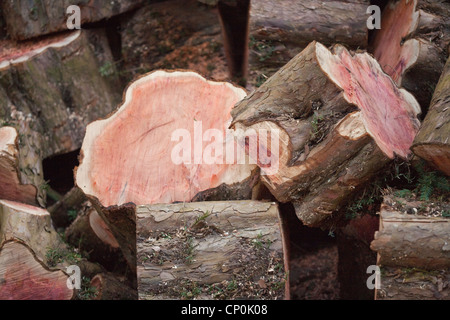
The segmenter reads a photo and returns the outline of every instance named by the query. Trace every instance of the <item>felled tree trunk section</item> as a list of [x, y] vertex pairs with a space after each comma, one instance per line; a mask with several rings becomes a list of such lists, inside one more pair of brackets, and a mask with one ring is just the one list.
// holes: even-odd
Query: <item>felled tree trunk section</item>
[[450, 57], [447, 61], [445, 68], [437, 85], [433, 95], [429, 110], [423, 122], [420, 130], [414, 141], [412, 148], [413, 152], [433, 165], [450, 177], [450, 143], [449, 139], [450, 129]]
[[[283, 261], [285, 244], [282, 235], [280, 219], [276, 204], [252, 201], [229, 201], [225, 202], [205, 202], [139, 206], [137, 210], [138, 288], [140, 299], [171, 298], [181, 298], [183, 293], [175, 291], [187, 281], [191, 286], [203, 288], [220, 284], [225, 281], [257, 286], [258, 280], [265, 277], [268, 270], [277, 266], [282, 267], [287, 262]], [[282, 295], [286, 289], [286, 297], [289, 297], [288, 285], [279, 287], [274, 297]], [[275, 273], [284, 282], [284, 273], [277, 269]], [[243, 286], [244, 291], [249, 289]]]
[[70, 191], [65, 194], [60, 200], [53, 205], [47, 209], [51, 215], [53, 223], [56, 228], [67, 228], [72, 222], [68, 214], [70, 210], [76, 210], [80, 209], [83, 203], [87, 201], [85, 194], [77, 187], [73, 187]]
[[368, 0], [342, 1], [325, 1], [319, 2], [311, 0], [301, 1], [290, 0], [278, 1], [259, 0], [252, 2], [250, 14], [251, 18], [251, 33], [256, 39], [269, 40], [286, 44], [294, 44], [298, 47], [304, 48], [312, 41], [317, 41], [327, 45], [338, 43], [347, 45], [352, 48], [366, 48], [368, 39], [367, 18], [366, 10], [370, 4]]
[[145, 1], [141, 0], [120, 0], [107, 2], [100, 0], [89, 1], [85, 0], [67, 1], [69, 0], [57, 1], [45, 0], [37, 2], [21, 1], [8, 1], [0, 2], [0, 8], [3, 12], [8, 31], [12, 38], [18, 40], [22, 40], [62, 31], [68, 30], [67, 23], [68, 20], [72, 21], [74, 12], [71, 10], [67, 12], [68, 7], [72, 5], [80, 6], [80, 18], [79, 22], [82, 24], [103, 20], [128, 11], [140, 6]]
[[0, 300], [69, 300], [73, 298], [74, 294], [73, 290], [68, 289], [67, 284], [68, 276], [59, 270], [51, 271], [39, 262], [35, 257], [33, 253], [28, 247], [17, 241], [10, 241], [3, 244], [0, 248], [0, 277], [3, 281], [0, 285]]
[[414, 0], [402, 0], [398, 1], [390, 0], [383, 11], [381, 22], [381, 29], [377, 30], [371, 45], [371, 50], [374, 56], [379, 62], [384, 71], [399, 85], [413, 93], [424, 111], [427, 110], [433, 94], [433, 89], [438, 81], [446, 60], [448, 47], [450, 40], [450, 22], [448, 18], [450, 14], [450, 6], [448, 2], [441, 0], [436, 1]]
[[137, 300], [137, 290], [129, 287], [126, 283], [126, 279], [121, 279], [113, 274], [109, 273], [102, 273], [94, 276], [90, 283], [91, 287], [96, 288], [96, 293], [95, 300]]
[[230, 153], [231, 159], [225, 157], [226, 146], [238, 149], [231, 133], [226, 131], [231, 121], [230, 113], [232, 106], [246, 95], [244, 91], [227, 83], [207, 81], [196, 73], [177, 71], [173, 72], [157, 71], [139, 78], [128, 87], [123, 104], [116, 112], [107, 119], [91, 123], [88, 127], [81, 151], [80, 165], [76, 171], [76, 184], [92, 201], [116, 238], [129, 264], [135, 266], [135, 217], [134, 205], [158, 203], [170, 203], [178, 201], [190, 201], [196, 198], [204, 200], [241, 199], [250, 199], [253, 187], [257, 180], [258, 175], [254, 165], [237, 162], [243, 160]]
[[74, 293], [67, 285], [68, 276], [60, 270], [51, 270], [47, 267], [49, 262], [47, 254], [48, 250], [57, 250], [65, 248], [52, 226], [49, 213], [45, 210], [21, 203], [4, 200], [0, 200], [0, 280], [0, 299], [30, 299], [34, 300], [43, 299], [55, 299], [59, 300], [71, 299]]
[[68, 243], [86, 253], [90, 261], [97, 262], [112, 271], [120, 271], [118, 270], [114, 270], [115, 267], [123, 265], [124, 259], [118, 243], [111, 231], [95, 209], [91, 209], [77, 217], [73, 223], [65, 230], [65, 238]]
[[402, 267], [412, 267], [421, 269], [434, 270], [450, 268], [450, 219], [443, 217], [430, 217], [426, 216], [405, 214], [392, 209], [388, 204], [384, 203], [381, 208], [380, 213], [380, 226], [379, 231], [375, 233], [375, 238], [371, 245], [371, 249], [378, 252], [378, 264], [383, 266]]
[[[380, 288], [376, 290], [375, 298], [380, 300], [427, 299], [450, 299], [450, 288], [449, 284], [450, 276], [448, 272], [450, 265], [450, 239], [449, 235], [450, 225], [450, 219], [445, 217], [435, 217], [416, 214], [409, 214], [395, 207], [395, 200], [386, 196], [380, 210], [380, 226], [371, 245], [371, 249], [377, 252], [377, 265], [382, 269], [378, 284]], [[420, 207], [420, 203], [411, 203], [405, 202], [405, 207]]]
[[0, 127], [0, 186], [1, 184], [0, 193], [0, 199], [15, 201], [31, 204], [37, 204], [37, 191], [35, 187], [31, 185], [23, 185], [19, 178], [19, 169], [18, 148], [17, 144], [18, 136], [16, 129], [12, 127]]
[[250, 158], [257, 163], [261, 170], [262, 180], [279, 202], [294, 202], [298, 217], [308, 226], [323, 226], [326, 220], [346, 202], [350, 194], [376, 174], [395, 155], [406, 158], [410, 155], [410, 147], [419, 127], [417, 118], [420, 108], [414, 97], [403, 89], [399, 89], [381, 69], [377, 62], [368, 54], [351, 54], [341, 46], [336, 46], [332, 53], [320, 43], [312, 42], [309, 46], [265, 82], [262, 86], [236, 105], [232, 112], [233, 118], [232, 126], [237, 132], [239, 143], [245, 147]]
[[[3, 47], [0, 53], [0, 85], [4, 90], [6, 101], [0, 101], [2, 107], [1, 114], [5, 120], [17, 128], [24, 140], [33, 140], [37, 155], [40, 159], [60, 153], [70, 152], [79, 149], [85, 133], [85, 128], [88, 123], [110, 113], [121, 98], [117, 93], [118, 83], [113, 74], [108, 77], [102, 76], [101, 67], [109, 61], [112, 71], [115, 70], [106, 40], [100, 41], [96, 32], [86, 31], [76, 31], [71, 33], [54, 36], [37, 41], [24, 43], [17, 45], [12, 43]], [[97, 55], [97, 50], [104, 53]]]

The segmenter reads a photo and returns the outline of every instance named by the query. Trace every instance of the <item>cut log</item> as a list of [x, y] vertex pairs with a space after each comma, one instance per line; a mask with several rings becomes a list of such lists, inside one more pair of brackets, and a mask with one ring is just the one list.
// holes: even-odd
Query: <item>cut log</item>
[[[120, 96], [116, 90], [121, 87], [114, 73], [114, 66], [112, 57], [106, 40], [100, 41], [97, 31], [76, 31], [71, 33], [54, 36], [37, 41], [23, 43], [19, 45], [10, 42], [4, 43], [0, 50], [0, 87], [3, 87], [7, 100], [0, 102], [2, 107], [1, 114], [6, 121], [17, 128], [24, 140], [33, 140], [38, 158], [43, 159], [56, 154], [74, 151], [80, 148], [87, 124], [110, 113], [120, 100]], [[109, 77], [102, 76], [101, 69], [103, 61], [111, 64], [111, 73]]]
[[75, 291], [67, 287], [68, 276], [60, 270], [52, 271], [48, 269], [38, 261], [31, 250], [25, 245], [16, 241], [11, 241], [3, 244], [0, 248], [0, 284], [0, 300], [72, 300]]
[[15, 128], [11, 127], [0, 127], [0, 186], [1, 184], [0, 193], [0, 199], [22, 202], [33, 205], [37, 205], [37, 189], [32, 185], [23, 185], [20, 180], [19, 173], [18, 146], [17, 147], [18, 134]]
[[[182, 292], [177, 292], [177, 288], [182, 288], [185, 282], [203, 291], [207, 286], [211, 288], [225, 281], [243, 284], [242, 292], [248, 291], [249, 296], [244, 298], [252, 298], [251, 286], [258, 287], [258, 280], [263, 279], [269, 283], [271, 275], [280, 282], [285, 280], [282, 266], [288, 265], [283, 251], [286, 246], [284, 242], [277, 205], [275, 203], [251, 201], [228, 201], [224, 202], [204, 202], [138, 206], [137, 210], [138, 290], [140, 299], [176, 299], [184, 297]], [[274, 292], [272, 298], [289, 297], [289, 286], [281, 285]]]
[[47, 264], [47, 252], [49, 248], [54, 249], [61, 249], [65, 248], [57, 233], [52, 226], [50, 215], [46, 210], [36, 207], [16, 202], [4, 200], [0, 200], [0, 244], [6, 241], [13, 240], [18, 240], [27, 245], [42, 262]]
[[71, 224], [71, 220], [68, 213], [69, 210], [75, 210], [80, 209], [83, 203], [87, 201], [87, 199], [85, 195], [80, 188], [74, 187], [57, 202], [53, 205], [47, 209], [51, 215], [53, 223], [56, 228], [66, 228]]
[[85, 256], [88, 256], [90, 261], [99, 263], [108, 270], [113, 271], [124, 271], [118, 268], [126, 264], [117, 241], [106, 224], [95, 209], [91, 209], [84, 213], [80, 214], [71, 225], [65, 230], [65, 238], [68, 243], [85, 253]]
[[449, 58], [433, 95], [429, 110], [423, 122], [420, 130], [414, 141], [412, 148], [414, 153], [429, 162], [447, 175], [450, 176], [450, 91], [450, 58]]
[[250, 14], [251, 18], [250, 32], [255, 39], [275, 41], [290, 45], [294, 44], [298, 48], [304, 48], [312, 41], [317, 41], [327, 45], [338, 43], [345, 44], [354, 49], [358, 48], [366, 48], [368, 39], [367, 16], [366, 12], [370, 2], [366, 0], [338, 1], [325, 1], [319, 2], [311, 0], [296, 1], [292, 0], [276, 1], [258, 0], [252, 2]]
[[[233, 118], [232, 126], [238, 133], [238, 141], [245, 145], [251, 159], [261, 168], [262, 180], [279, 202], [293, 201], [299, 218], [308, 226], [320, 226], [347, 201], [348, 196], [377, 173], [395, 155], [406, 158], [410, 155], [410, 147], [419, 127], [417, 116], [420, 111], [419, 105], [412, 95], [403, 89], [399, 89], [381, 69], [378, 63], [367, 53], [351, 54], [339, 44], [332, 53], [320, 43], [313, 42], [255, 91], [236, 105], [232, 112]], [[258, 141], [258, 151], [252, 145], [251, 141]]]
[[402, 0], [398, 1], [390, 0], [383, 11], [381, 22], [381, 29], [377, 31], [371, 44], [371, 50], [374, 56], [379, 62], [385, 72], [399, 85], [413, 93], [424, 111], [428, 108], [435, 87], [443, 68], [447, 57], [446, 51], [450, 42], [450, 22], [448, 18], [450, 14], [450, 6], [448, 2], [441, 0], [434, 1], [416, 0]]
[[[443, 217], [433, 217], [414, 214], [408, 214], [400, 212], [392, 206], [392, 199], [385, 198], [380, 210], [380, 225], [379, 230], [375, 234], [375, 238], [371, 245], [371, 249], [378, 253], [378, 265], [390, 267], [403, 267], [416, 268], [428, 270], [436, 270], [450, 268], [450, 219]], [[419, 207], [420, 203], [414, 205]]]
[[132, 288], [128, 286], [125, 279], [121, 279], [114, 275], [110, 273], [100, 273], [91, 279], [90, 286], [96, 289], [96, 293], [95, 300], [137, 300], [138, 297], [137, 290]]
[[27, 299], [38, 300], [42, 299], [49, 300], [53, 299], [62, 300], [72, 299], [75, 291], [67, 287], [68, 276], [60, 270], [52, 270], [48, 268], [50, 258], [48, 254], [49, 250], [64, 250], [65, 246], [52, 226], [49, 212], [43, 209], [21, 203], [4, 200], [0, 200], [0, 280], [0, 300], [9, 299], [17, 300]]
[[291, 0], [276, 1], [264, 0], [256, 0], [251, 3], [250, 18], [250, 85], [260, 86], [262, 81], [271, 76], [296, 55], [300, 52], [312, 41], [318, 41], [325, 45], [342, 44], [353, 49], [365, 49], [368, 45], [368, 30], [366, 24], [367, 17], [366, 10], [370, 4], [368, 0], [336, 1], [323, 1], [305, 0], [301, 1]]
[[[192, 72], [171, 72], [157, 71], [147, 75], [132, 83], [127, 90], [124, 103], [115, 113], [107, 119], [91, 123], [88, 127], [81, 151], [80, 165], [76, 170], [76, 184], [92, 201], [120, 244], [126, 258], [130, 263], [135, 261], [135, 214], [133, 205], [121, 206], [128, 203], [139, 205], [157, 203], [171, 203], [176, 201], [238, 199], [250, 199], [253, 187], [257, 181], [258, 176], [254, 165], [246, 164], [245, 159], [233, 158], [228, 163], [225, 158], [225, 146], [237, 149], [232, 133], [226, 130], [231, 121], [230, 111], [234, 104], [244, 97], [246, 93], [241, 89], [226, 83], [211, 82]], [[212, 143], [205, 145], [204, 141], [211, 141], [215, 138], [215, 145], [211, 148]]]
[[432, 272], [411, 268], [399, 269], [397, 268], [388, 267], [382, 268], [379, 286], [380, 284], [380, 289], [376, 289], [375, 294], [375, 300], [450, 300], [450, 288], [449, 284], [450, 280], [450, 275], [448, 271], [432, 271]]
[[75, 12], [67, 10], [70, 5], [77, 5], [80, 9], [80, 22], [83, 24], [103, 20], [128, 11], [140, 6], [145, 0], [119, 0], [106, 2], [97, 0], [91, 1], [80, 0], [74, 1], [56, 1], [46, 0], [37, 2], [21, 1], [12, 1], [9, 0], [0, 2], [0, 8], [3, 12], [9, 34], [13, 38], [17, 40], [22, 40], [40, 36], [60, 31], [64, 31], [68, 29], [67, 22]]

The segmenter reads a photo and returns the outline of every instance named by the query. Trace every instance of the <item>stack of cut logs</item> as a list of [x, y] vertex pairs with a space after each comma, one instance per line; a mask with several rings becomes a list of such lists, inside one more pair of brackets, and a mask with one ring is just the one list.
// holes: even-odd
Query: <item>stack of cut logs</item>
[[[292, 203], [298, 217], [304, 225], [326, 229], [342, 218], [337, 212], [396, 157], [407, 160], [417, 155], [450, 176], [450, 59], [447, 63], [450, 36], [450, 5], [442, 0], [390, 0], [384, 7], [380, 30], [369, 33], [366, 22], [369, 0], [307, 1], [279, 5], [269, 1], [255, 1], [250, 10], [249, 32], [253, 38], [275, 40], [291, 59], [252, 93], [230, 83], [211, 81], [192, 71], [154, 70], [129, 84], [120, 103], [121, 82], [111, 48], [111, 34], [101, 27], [64, 32], [67, 18], [65, 2], [57, 8], [42, 0], [36, 8], [15, 0], [0, 2], [0, 114], [4, 126], [0, 128], [0, 299], [72, 299], [77, 297], [66, 269], [70, 262], [51, 266], [49, 252], [67, 249], [54, 227], [65, 229], [65, 241], [84, 252], [89, 252], [89, 260], [102, 265], [93, 271], [84, 265], [81, 272], [92, 275], [91, 286], [97, 288], [97, 299], [156, 299], [181, 298], [174, 287], [189, 284], [205, 288], [236, 279], [250, 269], [248, 280], [256, 282], [274, 272], [276, 261], [289, 276], [289, 245], [287, 228], [277, 203]], [[384, 203], [380, 215], [380, 228], [371, 248], [378, 252], [380, 265], [392, 267], [418, 267], [433, 270], [450, 267], [448, 236], [450, 218], [431, 220], [391, 213]], [[76, 187], [46, 211], [42, 159], [80, 149], [80, 164], [74, 171]], [[119, 0], [98, 7], [80, 5], [83, 26], [141, 7], [144, 1]], [[400, 287], [385, 283], [376, 298], [442, 298], [448, 295], [405, 294]], [[421, 231], [417, 238], [431, 238], [424, 247], [407, 247], [392, 234], [414, 235], [418, 223]], [[67, 222], [68, 209], [83, 206], [75, 222]], [[280, 292], [289, 299], [289, 277]], [[229, 35], [224, 31], [226, 50], [231, 51]], [[234, 1], [223, 1], [224, 5], [233, 7]], [[119, 269], [124, 277], [112, 273]], [[411, 259], [398, 258], [411, 254]]]

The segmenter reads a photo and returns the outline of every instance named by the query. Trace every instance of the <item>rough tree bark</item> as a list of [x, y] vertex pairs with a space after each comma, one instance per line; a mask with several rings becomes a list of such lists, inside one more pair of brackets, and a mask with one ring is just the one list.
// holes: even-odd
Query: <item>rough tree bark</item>
[[73, 290], [68, 289], [67, 284], [68, 276], [59, 270], [55, 271], [51, 271], [39, 262], [35, 257], [33, 253], [28, 247], [17, 241], [9, 241], [0, 246], [0, 279], [2, 279], [0, 286], [0, 300], [69, 300], [73, 298], [74, 294]]
[[67, 21], [74, 11], [67, 13], [67, 8], [71, 5], [76, 5], [80, 7], [80, 22], [83, 24], [103, 20], [136, 8], [142, 4], [145, 0], [119, 0], [106, 2], [101, 0], [81, 0], [71, 1], [67, 0], [59, 1], [45, 0], [36, 2], [32, 1], [17, 1], [5, 0], [0, 3], [0, 10], [2, 10], [8, 31], [11, 37], [16, 40], [22, 40], [40, 36], [60, 31], [68, 30]]
[[[205, 202], [139, 206], [137, 210], [138, 288], [140, 299], [168, 298], [181, 298], [175, 287], [188, 280], [192, 285], [204, 286], [218, 284], [224, 281], [246, 282], [246, 277], [255, 284], [267, 271], [272, 266], [279, 264], [287, 265], [287, 260], [283, 261], [285, 245], [278, 209], [276, 203], [249, 201], [228, 201], [224, 202]], [[289, 285], [278, 288], [282, 296], [284, 287], [286, 296], [289, 297]]]
[[[403, 89], [399, 89], [381, 69], [377, 62], [368, 54], [351, 54], [341, 46], [335, 46], [333, 53], [317, 42], [313, 42], [254, 92], [236, 105], [232, 112], [233, 118], [232, 128], [240, 129], [250, 156], [260, 166], [262, 180], [276, 198], [282, 202], [293, 201], [298, 216], [307, 226], [323, 226], [328, 218], [346, 202], [348, 196], [380, 170], [395, 155], [406, 158], [410, 155], [410, 147], [419, 127], [417, 118], [420, 108], [413, 96]], [[250, 142], [259, 140], [258, 150], [252, 147]], [[260, 136], [264, 131], [270, 139]]]
[[[81, 151], [80, 165], [76, 171], [76, 183], [91, 200], [107, 223], [120, 245], [128, 262], [133, 266], [135, 261], [135, 221], [133, 204], [171, 203], [177, 201], [233, 199], [250, 199], [253, 187], [258, 177], [254, 164], [236, 164], [234, 154], [228, 163], [225, 158], [225, 150], [221, 150], [225, 145], [238, 149], [231, 133], [226, 131], [231, 121], [230, 111], [234, 104], [245, 96], [245, 91], [230, 84], [208, 81], [193, 72], [172, 72], [156, 71], [140, 78], [128, 87], [123, 104], [116, 112], [107, 119], [91, 123], [88, 127]], [[215, 146], [207, 145], [202, 141], [211, 141], [215, 139]]]
[[421, 269], [432, 270], [444, 269], [450, 267], [450, 219], [443, 217], [433, 217], [402, 213], [392, 207], [392, 199], [385, 199], [380, 210], [380, 225], [379, 230], [375, 234], [375, 238], [371, 244], [371, 249], [378, 252], [378, 264], [382, 266], [399, 267], [412, 267]]
[[23, 185], [20, 180], [19, 176], [19, 159], [17, 142], [18, 138], [18, 134], [15, 128], [11, 127], [0, 127], [0, 186], [1, 184], [0, 193], [0, 199], [22, 202], [27, 204], [36, 205], [37, 203], [37, 189], [32, 185]]
[[449, 137], [450, 133], [450, 57], [446, 63], [445, 68], [437, 85], [433, 95], [429, 110], [423, 122], [420, 130], [414, 141], [412, 149], [415, 154], [428, 161], [438, 169], [450, 176], [450, 141]]
[[64, 248], [64, 244], [60, 240], [51, 223], [50, 215], [46, 210], [21, 203], [4, 200], [0, 200], [0, 280], [0, 299], [69, 299], [73, 297], [74, 291], [67, 287], [68, 276], [60, 270], [51, 270], [47, 267], [49, 262], [47, 255], [48, 250], [52, 249], [56, 250]]
[[83, 252], [87, 253], [90, 261], [99, 263], [109, 270], [112, 271], [118, 271], [117, 266], [124, 265], [124, 259], [118, 243], [110, 230], [94, 208], [86, 212], [79, 215], [75, 220], [65, 231], [65, 238], [68, 243], [79, 249]]
[[450, 300], [450, 289], [449, 285], [450, 281], [450, 275], [448, 271], [442, 270], [432, 271], [428, 271], [412, 268], [400, 269], [396, 267], [386, 267], [381, 269], [381, 274], [380, 289], [375, 289], [375, 300]]
[[379, 62], [385, 72], [399, 85], [412, 92], [421, 105], [423, 111], [427, 110], [436, 84], [444, 66], [448, 52], [448, 46], [450, 42], [450, 4], [443, 0], [432, 1], [422, 0], [403, 0], [397, 1], [391, 0], [382, 12], [381, 29], [377, 31], [371, 44], [371, 51]]
[[56, 228], [67, 228], [72, 222], [68, 214], [69, 210], [76, 210], [80, 209], [83, 203], [87, 201], [86, 197], [82, 190], [77, 187], [73, 187], [70, 191], [65, 194], [60, 200], [47, 209], [51, 215], [53, 223]]
[[274, 41], [286, 44], [293, 44], [299, 48], [304, 48], [313, 40], [329, 45], [338, 43], [347, 45], [352, 48], [367, 48], [368, 32], [366, 23], [368, 15], [366, 13], [367, 7], [371, 4], [366, 0], [328, 1], [317, 2], [312, 0], [300, 1], [292, 0], [276, 1], [258, 0], [252, 2], [250, 11], [251, 19], [251, 35], [257, 39]]
[[[2, 47], [0, 54], [0, 85], [4, 90], [7, 101], [0, 101], [2, 107], [1, 116], [13, 125], [17, 124], [18, 130], [24, 139], [42, 138], [36, 141], [36, 151], [41, 159], [60, 153], [69, 152], [79, 149], [85, 132], [85, 126], [90, 122], [108, 114], [120, 100], [120, 95], [116, 92], [120, 86], [113, 75], [104, 78], [101, 71], [103, 64], [111, 63], [111, 74], [115, 71], [111, 54], [106, 40], [102, 40], [101, 31], [76, 31], [72, 33], [54, 36], [35, 42], [27, 42], [20, 45], [9, 45]], [[20, 124], [30, 118], [28, 126], [31, 132], [21, 132]], [[32, 136], [33, 132], [39, 133], [38, 137]]]
[[377, 252], [377, 265], [381, 267], [381, 273], [376, 282], [380, 287], [375, 293], [375, 298], [379, 300], [443, 299], [448, 300], [450, 296], [450, 275], [448, 271], [450, 264], [450, 239], [449, 235], [450, 219], [445, 217], [436, 217], [417, 214], [409, 214], [401, 208], [416, 208], [421, 206], [422, 202], [403, 202], [400, 208], [396, 199], [386, 195], [379, 213], [380, 217], [380, 226], [371, 245], [371, 249]]

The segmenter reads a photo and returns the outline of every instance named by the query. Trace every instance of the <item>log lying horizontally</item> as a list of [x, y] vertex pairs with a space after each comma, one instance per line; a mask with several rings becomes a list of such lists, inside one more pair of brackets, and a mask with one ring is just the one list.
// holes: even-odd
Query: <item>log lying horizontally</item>
[[420, 208], [423, 202], [410, 202], [403, 199], [397, 200], [386, 195], [379, 213], [380, 217], [380, 224], [379, 231], [375, 232], [375, 238], [371, 244], [371, 249], [377, 252], [377, 265], [382, 268], [381, 276], [376, 283], [381, 287], [376, 290], [375, 298], [380, 300], [401, 299], [450, 299], [449, 275], [448, 271], [450, 266], [450, 219], [445, 217], [436, 217], [417, 214], [408, 214], [398, 207], [399, 201], [402, 208]]
[[418, 0], [390, 0], [382, 13], [381, 29], [376, 32], [373, 41], [370, 46], [374, 56], [379, 62], [385, 72], [398, 84], [414, 94], [424, 111], [428, 108], [433, 93], [433, 89], [439, 78], [445, 63], [447, 48], [450, 42], [450, 22], [448, 18], [450, 14], [450, 4], [443, 0], [432, 1]]
[[0, 130], [0, 186], [1, 184], [0, 193], [0, 199], [22, 202], [33, 205], [37, 204], [37, 191], [35, 187], [31, 185], [23, 185], [19, 178], [19, 165], [17, 141], [18, 139], [18, 134], [15, 128], [11, 127], [2, 127]]
[[305, 48], [310, 42], [315, 40], [327, 45], [336, 43], [345, 44], [353, 48], [366, 48], [368, 39], [367, 18], [366, 10], [370, 4], [368, 0], [345, 1], [321, 1], [305, 0], [301, 1], [287, 0], [277, 2], [265, 0], [257, 0], [252, 2], [250, 13], [251, 18], [250, 33], [256, 39], [269, 40], [286, 44], [294, 44], [298, 47]]
[[428, 161], [447, 175], [450, 176], [450, 91], [450, 58], [449, 58], [433, 95], [429, 110], [423, 122], [420, 130], [414, 141], [412, 149], [415, 154]]
[[[259, 152], [248, 146], [250, 157], [258, 162], [262, 175], [262, 180], [276, 198], [282, 202], [294, 201], [298, 217], [307, 225], [319, 226], [344, 204], [350, 194], [374, 175], [395, 155], [406, 158], [410, 155], [410, 147], [419, 127], [417, 118], [420, 108], [413, 96], [403, 89], [399, 89], [381, 69], [378, 63], [368, 54], [351, 54], [341, 46], [336, 46], [333, 53], [319, 43], [313, 42], [254, 92], [235, 106], [232, 112], [233, 118], [232, 128], [242, 130], [249, 140], [259, 140]], [[264, 131], [272, 136], [269, 142], [258, 137]]]
[[401, 213], [390, 205], [392, 200], [387, 202], [386, 198], [380, 209], [380, 225], [379, 230], [375, 234], [375, 238], [371, 244], [371, 249], [378, 252], [378, 264], [382, 266], [399, 267], [407, 267], [431, 270], [445, 269], [450, 267], [450, 219], [443, 217], [433, 217]]
[[56, 250], [64, 248], [64, 244], [60, 240], [52, 226], [49, 213], [45, 210], [24, 204], [4, 200], [0, 200], [0, 280], [0, 300], [9, 299], [58, 299], [71, 299], [74, 294], [73, 290], [68, 288], [67, 284], [68, 276], [60, 270], [49, 270], [47, 252], [51, 249]]
[[[224, 281], [232, 281], [245, 283], [248, 279], [255, 287], [262, 276], [266, 275], [267, 270], [276, 265], [284, 265], [288, 273], [286, 258], [285, 245], [277, 205], [269, 202], [243, 201], [227, 201], [225, 202], [205, 202], [139, 206], [137, 210], [138, 288], [140, 299], [170, 298], [181, 298], [180, 293], [176, 293], [176, 287], [185, 281], [189, 281], [191, 285], [203, 287], [217, 285]], [[289, 295], [288, 284], [278, 287], [279, 292], [274, 296], [283, 296], [284, 289], [287, 299]]]
[[75, 12], [67, 10], [70, 5], [77, 5], [80, 9], [80, 18], [79, 22], [83, 24], [102, 20], [136, 8], [144, 2], [143, 0], [118, 0], [106, 2], [104, 1], [87, 1], [83, 0], [71, 1], [56, 1], [47, 0], [36, 2], [9, 1], [1, 1], [0, 8], [3, 12], [9, 34], [13, 38], [17, 40], [22, 40], [40, 36], [59, 31], [64, 31], [68, 29], [66, 21], [73, 22], [73, 18], [69, 19]]
[[[254, 165], [242, 164], [235, 164], [234, 159], [226, 163], [225, 154], [219, 150], [227, 144], [237, 150], [232, 133], [226, 131], [231, 121], [231, 107], [245, 96], [245, 91], [226, 83], [208, 81], [193, 72], [172, 72], [156, 71], [140, 78], [128, 87], [123, 105], [111, 116], [107, 119], [91, 123], [88, 127], [81, 151], [80, 165], [76, 171], [76, 184], [92, 201], [110, 228], [120, 245], [127, 260], [132, 264], [135, 259], [135, 222], [133, 205], [120, 206], [131, 202], [138, 205], [157, 203], [171, 203], [177, 201], [238, 199], [250, 199], [253, 187], [258, 177]], [[214, 140], [217, 149], [203, 142]]]

